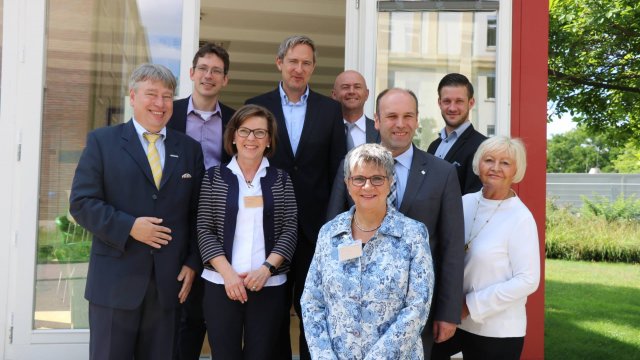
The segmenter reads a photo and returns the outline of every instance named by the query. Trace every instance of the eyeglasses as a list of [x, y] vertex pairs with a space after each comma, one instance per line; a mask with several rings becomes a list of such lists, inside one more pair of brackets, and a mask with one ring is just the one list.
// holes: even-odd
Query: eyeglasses
[[353, 186], [361, 187], [365, 186], [367, 180], [369, 180], [371, 184], [372, 185], [377, 187], [378, 186], [382, 186], [385, 182], [387, 178], [387, 176], [378, 175], [374, 175], [370, 177], [358, 176], [354, 176], [349, 178]]
[[241, 127], [236, 130], [237, 134], [241, 137], [246, 138], [252, 133], [254, 134], [255, 138], [260, 139], [264, 138], [269, 134], [268, 130], [264, 129], [250, 129], [245, 127]]
[[220, 76], [224, 75], [224, 69], [215, 67], [211, 68], [209, 68], [205, 66], [199, 66], [194, 69], [203, 74], [208, 74]]

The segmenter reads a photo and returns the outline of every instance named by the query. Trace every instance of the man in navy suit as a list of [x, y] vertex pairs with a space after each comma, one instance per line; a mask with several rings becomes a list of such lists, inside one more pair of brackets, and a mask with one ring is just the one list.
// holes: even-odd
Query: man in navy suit
[[[316, 51], [314, 42], [306, 36], [294, 35], [284, 40], [280, 45], [275, 63], [283, 78], [276, 89], [248, 100], [247, 103], [257, 104], [266, 107], [275, 115], [277, 122], [278, 148], [269, 160], [272, 165], [288, 172], [291, 177], [298, 206], [298, 241], [288, 282], [293, 288], [294, 308], [300, 316], [300, 300], [309, 266], [314, 253], [319, 229], [324, 223], [332, 183], [339, 163], [345, 154], [345, 131], [339, 102], [310, 90], [308, 83], [316, 65]], [[279, 347], [282, 351], [277, 359], [292, 359], [289, 340], [289, 319], [287, 313], [287, 319], [280, 333]], [[304, 334], [302, 321], [300, 321], [300, 360], [310, 359]]]
[[[193, 95], [173, 102], [174, 110], [167, 126], [188, 135], [200, 143], [203, 151], [205, 168], [229, 162], [231, 157], [223, 150], [223, 136], [224, 130], [235, 110], [225, 105], [219, 101], [220, 91], [228, 84], [228, 73], [230, 64], [229, 55], [225, 49], [214, 44], [207, 43], [200, 48], [194, 56], [190, 73], [190, 77], [193, 82]], [[206, 329], [202, 306], [205, 286], [199, 272], [195, 277], [190, 295], [180, 309], [176, 351], [173, 359], [180, 360], [199, 360]]]
[[195, 223], [200, 184], [204, 169], [200, 144], [185, 135], [165, 127], [172, 113], [176, 79], [163, 65], [144, 64], [133, 71], [130, 80], [130, 103], [133, 108], [133, 118], [126, 123], [93, 131], [88, 136], [86, 146], [79, 161], [73, 181], [70, 200], [70, 211], [79, 224], [93, 233], [93, 238], [85, 296], [89, 303], [90, 339], [90, 359], [171, 359], [173, 353], [177, 305], [187, 299], [196, 270], [201, 266], [197, 250]]
[[486, 139], [484, 135], [475, 130], [469, 119], [469, 114], [475, 103], [473, 86], [465, 75], [455, 73], [451, 73], [442, 78], [438, 86], [438, 104], [446, 126], [441, 130], [438, 138], [429, 145], [427, 152], [445, 160], [455, 165], [457, 172], [462, 194], [480, 191], [482, 185], [478, 176], [473, 172], [472, 161], [475, 153], [480, 144]]
[[[430, 247], [434, 265], [435, 278], [434, 293], [428, 321], [423, 331], [422, 338], [425, 359], [430, 359], [433, 342], [439, 343], [449, 339], [455, 332], [461, 316], [463, 295], [462, 290], [464, 263], [464, 223], [461, 196], [456, 171], [453, 165], [419, 149], [411, 143], [418, 125], [418, 100], [414, 93], [406, 89], [392, 88], [383, 91], [377, 96], [375, 118], [376, 127], [380, 132], [382, 145], [392, 152], [396, 163], [394, 167], [397, 180], [397, 209], [406, 216], [424, 223], [428, 230]], [[340, 204], [353, 203], [346, 190], [344, 175], [339, 174], [334, 181], [331, 203]], [[328, 216], [330, 219], [347, 208], [329, 208]]]
[[332, 91], [332, 98], [340, 103], [344, 122], [346, 130], [346, 151], [350, 151], [354, 147], [358, 146], [364, 143], [380, 143], [380, 133], [375, 129], [375, 125], [373, 120], [365, 116], [364, 111], [364, 105], [370, 95], [364, 77], [356, 71], [352, 70], [348, 70], [341, 73], [336, 77]]

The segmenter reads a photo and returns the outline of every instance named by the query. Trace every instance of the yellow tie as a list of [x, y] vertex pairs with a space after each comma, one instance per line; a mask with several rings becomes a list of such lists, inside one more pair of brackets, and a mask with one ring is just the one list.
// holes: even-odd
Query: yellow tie
[[147, 157], [149, 162], [156, 187], [159, 189], [162, 175], [162, 170], [159, 153], [155, 145], [156, 141], [160, 138], [161, 134], [145, 133], [143, 135], [145, 139], [149, 142], [147, 150]]

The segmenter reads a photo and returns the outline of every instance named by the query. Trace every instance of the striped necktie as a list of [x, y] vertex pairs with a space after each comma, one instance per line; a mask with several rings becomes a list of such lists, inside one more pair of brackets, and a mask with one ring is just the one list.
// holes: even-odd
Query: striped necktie
[[[398, 209], [398, 205], [397, 202], [398, 198], [397, 187], [397, 174], [394, 168], [393, 176], [391, 180], [390, 189], [389, 196], [388, 194], [387, 202], [388, 206], [391, 206], [397, 209]], [[394, 159], [394, 164], [397, 164], [397, 160]]]
[[158, 139], [160, 138], [161, 134], [155, 134], [146, 132], [143, 135], [145, 139], [149, 142], [147, 149], [147, 156], [154, 180], [156, 186], [159, 190], [162, 176], [162, 168], [158, 151], [155, 144]]
[[345, 122], [346, 140], [346, 145], [347, 151], [349, 151], [355, 147], [354, 141], [352, 136], [351, 133], [351, 129], [356, 126], [354, 123], [351, 123], [347, 122], [346, 124]]

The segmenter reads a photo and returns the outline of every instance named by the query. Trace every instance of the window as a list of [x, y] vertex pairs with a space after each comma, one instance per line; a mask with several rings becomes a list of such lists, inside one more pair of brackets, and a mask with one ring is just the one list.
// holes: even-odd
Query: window
[[497, 18], [494, 16], [490, 16], [487, 20], [487, 48], [495, 48], [497, 43]]
[[486, 92], [487, 94], [486, 99], [489, 100], [489, 99], [493, 100], [495, 99], [496, 89], [496, 80], [495, 76], [487, 76], [486, 87]]

